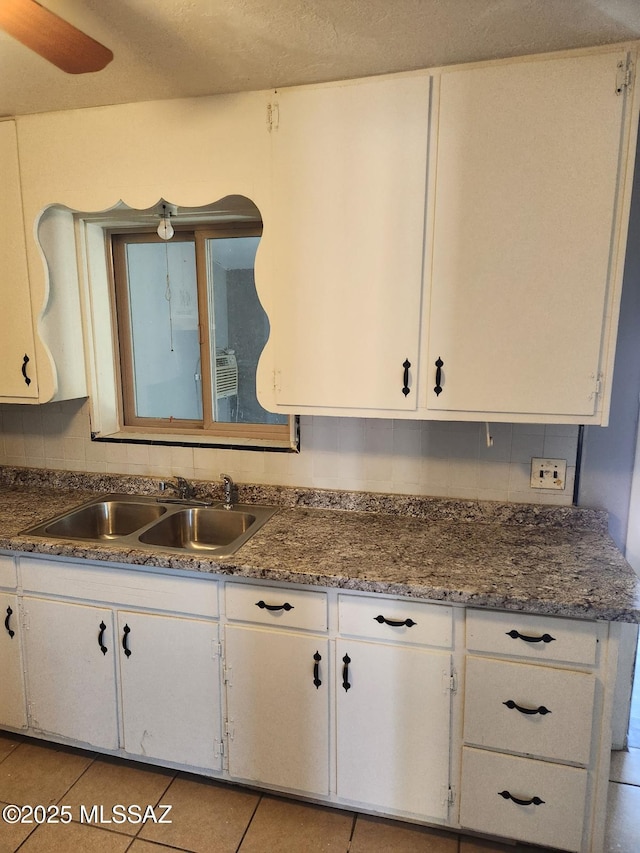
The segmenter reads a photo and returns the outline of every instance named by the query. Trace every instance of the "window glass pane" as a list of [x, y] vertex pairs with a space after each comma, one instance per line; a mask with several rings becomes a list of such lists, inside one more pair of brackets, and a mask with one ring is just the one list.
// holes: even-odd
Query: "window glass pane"
[[254, 274], [254, 261], [260, 237], [255, 236], [208, 238], [206, 243], [210, 341], [212, 365], [212, 396], [215, 421], [261, 424], [286, 424], [288, 416], [269, 413], [259, 404], [256, 394], [256, 370], [259, 358], [269, 336], [269, 322], [256, 293]]
[[194, 241], [177, 241], [169, 243], [127, 243], [127, 261], [135, 409], [137, 417], [187, 419], [202, 420], [202, 398], [195, 246]]

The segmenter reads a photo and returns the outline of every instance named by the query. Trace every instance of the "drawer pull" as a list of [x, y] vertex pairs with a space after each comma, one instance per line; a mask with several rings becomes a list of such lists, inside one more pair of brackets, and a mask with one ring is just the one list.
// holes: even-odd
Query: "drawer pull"
[[128, 636], [131, 630], [129, 626], [126, 623], [123, 629], [122, 647], [127, 658], [131, 656], [131, 651], [128, 645]]
[[519, 805], [527, 806], [529, 805], [533, 805], [537, 806], [546, 802], [542, 800], [539, 797], [535, 796], [528, 800], [520, 799], [512, 795], [509, 791], [505, 790], [506, 791], [499, 792], [499, 796], [500, 796], [507, 800], [510, 800]]
[[261, 609], [265, 609], [269, 611], [278, 611], [283, 610], [288, 612], [295, 607], [287, 602], [281, 605], [270, 605], [266, 604], [263, 600], [258, 601], [255, 605]]
[[319, 664], [322, 658], [317, 650], [313, 657], [314, 661], [313, 676], [314, 674], [313, 682], [317, 690], [321, 686], [322, 682], [319, 676]]
[[538, 714], [542, 716], [552, 713], [551, 711], [544, 706], [541, 706], [536, 709], [531, 709], [522, 707], [517, 704], [512, 700], [509, 700], [502, 703], [510, 709], [515, 709], [523, 714], [530, 715], [534, 715]]
[[547, 633], [546, 633], [539, 637], [533, 637], [521, 634], [516, 630], [512, 630], [505, 633], [513, 639], [520, 639], [526, 642], [533, 643], [543, 642], [544, 643], [550, 643], [556, 639]]
[[343, 687], [346, 692], [350, 689], [351, 685], [348, 679], [349, 675], [348, 667], [351, 662], [351, 660], [347, 653], [343, 658], [343, 671], [342, 675]]
[[6, 612], [6, 617], [4, 622], [5, 628], [10, 638], [13, 639], [15, 632], [10, 626], [10, 619], [13, 612], [12, 608], [8, 605]]
[[104, 633], [106, 629], [106, 625], [102, 620], [98, 628], [100, 629], [98, 637], [98, 643], [101, 651], [105, 656], [108, 650], [103, 641], [104, 639]]
[[374, 621], [376, 621], [380, 624], [385, 624], [394, 627], [411, 627], [417, 624], [410, 618], [401, 621], [393, 620], [388, 619], [381, 615], [376, 616], [378, 617], [374, 617]]

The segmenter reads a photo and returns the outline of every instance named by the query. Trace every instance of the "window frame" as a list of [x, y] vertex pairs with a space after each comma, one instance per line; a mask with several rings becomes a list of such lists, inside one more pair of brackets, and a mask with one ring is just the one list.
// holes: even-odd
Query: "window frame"
[[119, 385], [120, 422], [126, 432], [155, 434], [162, 433], [216, 437], [289, 440], [291, 431], [290, 421], [284, 424], [237, 423], [215, 420], [212, 393], [212, 371], [209, 326], [209, 307], [207, 295], [207, 272], [206, 243], [207, 239], [262, 236], [262, 224], [254, 222], [181, 225], [174, 226], [175, 233], [170, 241], [193, 241], [195, 246], [200, 355], [201, 359], [203, 422], [183, 419], [139, 417], [135, 412], [135, 390], [131, 338], [131, 319], [128, 292], [128, 278], [126, 258], [126, 246], [131, 243], [166, 243], [152, 228], [130, 229], [110, 229], [109, 235], [112, 257], [112, 280], [114, 299], [114, 334], [118, 343], [116, 351]]
[[[286, 424], [246, 424], [213, 421], [208, 429], [197, 423], [161, 421], [151, 426], [145, 418], [143, 423], [128, 426], [124, 421], [120, 357], [120, 342], [117, 323], [112, 235], [154, 234], [158, 216], [153, 217], [151, 225], [135, 223], [141, 212], [122, 205], [122, 209], [92, 213], [70, 211], [70, 221], [75, 231], [80, 275], [82, 312], [84, 320], [92, 440], [107, 442], [298, 453], [300, 449], [299, 415], [288, 415]], [[244, 213], [235, 220], [223, 210], [219, 215], [214, 204], [205, 218], [202, 207], [190, 218], [186, 214], [183, 221], [172, 220], [176, 233], [199, 231], [202, 235], [200, 251], [205, 252], [205, 240], [209, 235], [262, 233], [262, 220]], [[206, 381], [206, 387], [210, 388], [210, 374]], [[151, 220], [147, 214], [142, 219]]]

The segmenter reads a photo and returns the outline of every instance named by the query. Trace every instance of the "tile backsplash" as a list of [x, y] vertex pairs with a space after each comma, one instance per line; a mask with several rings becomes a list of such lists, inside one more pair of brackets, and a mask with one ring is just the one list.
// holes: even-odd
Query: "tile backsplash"
[[[476, 423], [337, 418], [302, 416], [300, 454], [97, 442], [90, 440], [89, 406], [85, 399], [39, 406], [0, 404], [0, 464], [23, 467], [167, 477], [176, 475], [199, 480], [218, 480], [222, 470], [239, 482], [302, 487], [564, 505], [572, 504], [578, 427], [560, 425], [490, 424], [493, 446], [487, 447], [485, 424]], [[531, 457], [545, 457], [567, 459], [567, 482], [564, 491], [533, 490], [529, 486]]]

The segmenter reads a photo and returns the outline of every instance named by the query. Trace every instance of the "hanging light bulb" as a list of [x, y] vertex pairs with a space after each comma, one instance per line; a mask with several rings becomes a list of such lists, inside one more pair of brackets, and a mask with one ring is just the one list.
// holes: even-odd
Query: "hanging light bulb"
[[164, 240], [170, 240], [174, 235], [174, 229], [170, 221], [171, 211], [168, 211], [165, 204], [162, 205], [163, 211], [158, 228], [157, 229], [157, 233], [160, 238]]

